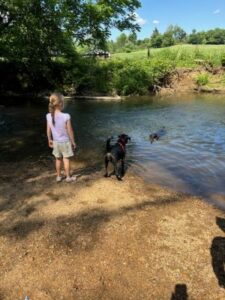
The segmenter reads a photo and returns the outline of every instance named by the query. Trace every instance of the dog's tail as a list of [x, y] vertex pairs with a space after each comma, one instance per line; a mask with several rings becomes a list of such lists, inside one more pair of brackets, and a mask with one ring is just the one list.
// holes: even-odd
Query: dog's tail
[[106, 151], [107, 153], [111, 151], [111, 140], [114, 138], [112, 136], [108, 138], [106, 142]]
[[111, 162], [115, 161], [114, 160], [114, 159], [113, 155], [109, 152], [107, 154], [106, 152], [105, 159]]

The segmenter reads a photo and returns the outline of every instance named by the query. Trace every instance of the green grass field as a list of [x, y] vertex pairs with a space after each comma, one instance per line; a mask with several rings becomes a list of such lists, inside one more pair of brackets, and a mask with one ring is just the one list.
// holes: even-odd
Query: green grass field
[[[198, 60], [203, 60], [211, 62], [215, 65], [221, 65], [221, 59], [225, 54], [225, 45], [177, 45], [170, 47], [166, 48], [154, 49], [150, 49], [150, 57], [157, 57], [160, 59], [164, 59], [171, 60], [175, 63], [177, 67], [194, 67], [198, 64]], [[112, 59], [131, 60], [147, 59], [147, 48], [146, 50], [142, 50], [134, 52], [128, 53], [117, 53], [112, 55]]]

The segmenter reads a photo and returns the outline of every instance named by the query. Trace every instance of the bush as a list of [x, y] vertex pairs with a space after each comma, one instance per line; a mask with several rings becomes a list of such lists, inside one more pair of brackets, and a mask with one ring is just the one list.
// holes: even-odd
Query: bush
[[209, 78], [208, 74], [201, 74], [197, 76], [196, 81], [196, 82], [198, 86], [203, 86], [208, 84], [209, 82]]
[[124, 62], [124, 63], [121, 69], [116, 70], [114, 74], [114, 82], [115, 90], [116, 88], [118, 94], [127, 95], [135, 94], [142, 95], [147, 93], [149, 85], [150, 79], [148, 74], [140, 64], [141, 63], [131, 62]]
[[224, 54], [221, 58], [221, 63], [222, 67], [225, 67], [225, 56]]
[[17, 94], [37, 93], [41, 91], [57, 89], [63, 82], [63, 76], [64, 64], [57, 62], [49, 62], [45, 65], [37, 64], [37, 65], [15, 61], [7, 62], [9, 61], [0, 61], [0, 93], [3, 94], [10, 92]]
[[45, 65], [39, 65], [32, 69], [30, 65], [29, 69], [25, 64], [13, 63], [8, 63], [4, 62], [0, 63], [0, 92], [4, 93], [8, 91], [13, 91], [18, 93], [37, 92], [43, 92], [56, 89], [66, 94], [74, 93], [81, 94], [97, 94], [106, 95], [116, 93], [120, 95], [142, 95], [147, 94], [155, 84], [160, 85], [164, 85], [166, 76], [175, 68], [174, 61], [166, 57], [169, 55], [174, 57], [175, 53], [165, 52], [163, 57], [154, 56], [149, 59], [143, 59], [135, 58], [127, 60], [121, 59], [106, 59], [85, 58], [78, 55], [74, 58], [67, 58], [61, 57], [54, 60]]
[[150, 60], [146, 59], [142, 60], [126, 60], [120, 61], [119, 65], [114, 69], [113, 74], [113, 86], [116, 90], [118, 94], [125, 95], [143, 95], [148, 93], [151, 88], [154, 84], [164, 84], [164, 79], [169, 72], [173, 70], [174, 65], [166, 60], [161, 60], [157, 58], [154, 58]]

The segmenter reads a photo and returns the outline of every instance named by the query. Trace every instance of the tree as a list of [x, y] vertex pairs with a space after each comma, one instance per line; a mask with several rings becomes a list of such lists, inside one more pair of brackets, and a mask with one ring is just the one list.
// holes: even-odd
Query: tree
[[140, 28], [136, 22], [135, 11], [140, 5], [140, 0], [116, 0], [112, 1], [104, 0], [32, 0], [1, 0], [0, 9], [0, 35], [1, 33], [0, 46], [1, 54], [10, 58], [34, 60], [38, 59], [41, 60], [57, 55], [71, 54], [71, 51], [74, 47], [74, 43], [85, 44], [95, 46], [104, 46], [107, 39], [110, 35], [110, 31], [112, 27], [122, 30], [130, 29], [135, 31]]
[[137, 43], [137, 34], [135, 32], [131, 33], [128, 37], [129, 42], [130, 42], [134, 45], [138, 44]]
[[128, 39], [125, 33], [121, 33], [117, 38], [116, 41], [117, 49], [120, 49], [125, 47]]
[[176, 26], [173, 27], [173, 38], [174, 38], [176, 43], [178, 43], [185, 42], [187, 34], [182, 28], [176, 25]]
[[106, 48], [106, 42], [111, 32], [111, 28], [114, 27], [120, 30], [139, 30], [141, 26], [137, 25], [135, 12], [140, 6], [140, 0], [32, 0], [0, 0], [0, 57], [4, 59], [4, 63], [9, 62], [15, 66], [15, 78], [25, 78], [34, 83], [33, 86], [38, 86], [37, 78], [40, 77], [42, 82], [51, 81], [55, 79], [55, 73], [60, 73], [54, 69], [57, 64], [56, 58], [60, 56], [60, 62], [69, 63], [73, 64], [76, 60], [76, 45], [87, 45], [93, 47], [97, 47]]
[[107, 47], [109, 51], [109, 52], [114, 53], [115, 53], [117, 49], [116, 44], [113, 40], [110, 40], [109, 42], [108, 40]]
[[207, 45], [208, 44], [225, 44], [225, 31], [224, 29], [216, 28], [215, 29], [207, 31], [205, 35]]
[[173, 36], [174, 32], [174, 29], [172, 25], [170, 25], [165, 32], [162, 37], [163, 38], [162, 45], [163, 47], [167, 47], [171, 46], [175, 44], [175, 41]]
[[153, 31], [153, 32], [150, 39], [151, 46], [154, 48], [160, 48], [162, 45], [163, 40], [162, 36], [157, 28], [156, 27]]
[[204, 31], [200, 32], [198, 32], [194, 29], [193, 29], [191, 34], [190, 34], [188, 39], [188, 43], [193, 44], [205, 44], [206, 42], [206, 36]]

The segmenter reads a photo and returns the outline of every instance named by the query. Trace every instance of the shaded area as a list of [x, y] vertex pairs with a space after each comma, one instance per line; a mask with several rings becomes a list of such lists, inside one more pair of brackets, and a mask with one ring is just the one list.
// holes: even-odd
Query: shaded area
[[186, 284], [177, 284], [175, 287], [175, 291], [172, 293], [171, 300], [188, 300], [188, 297], [187, 288]]
[[[33, 232], [37, 232], [42, 228], [50, 228], [51, 236], [49, 241], [56, 243], [62, 247], [68, 247], [78, 251], [82, 249], [87, 251], [93, 248], [99, 239], [98, 234], [100, 227], [112, 219], [126, 214], [132, 211], [137, 211], [149, 208], [147, 207], [169, 205], [181, 201], [184, 199], [180, 194], [174, 194], [166, 196], [156, 196], [152, 199], [110, 211], [99, 208], [83, 210], [73, 215], [59, 217], [47, 220], [39, 215], [31, 215], [38, 212], [40, 206], [50, 205], [51, 201], [55, 202], [64, 201], [69, 195], [71, 198], [71, 185], [61, 183], [60, 187], [63, 191], [54, 192], [54, 186], [56, 186], [54, 172], [46, 171], [54, 166], [39, 166], [34, 165], [32, 170], [27, 164], [19, 164], [14, 168], [8, 169], [8, 176], [6, 181], [2, 179], [2, 184], [0, 188], [0, 211], [2, 216], [6, 216], [1, 223], [0, 231], [0, 235], [22, 240], [29, 236]], [[78, 175], [78, 181], [74, 187], [74, 196], [82, 189], [92, 185], [93, 182], [103, 177], [103, 172], [100, 172], [101, 166], [97, 164], [95, 165], [76, 169], [74, 173]], [[32, 202], [30, 202], [31, 197], [42, 195]], [[151, 199], [153, 190], [146, 190]], [[22, 175], [14, 179], [13, 173]], [[4, 167], [0, 170], [4, 173]], [[118, 184], [116, 180], [114, 184]]]
[[59, 248], [63, 247], [63, 248], [77, 252], [82, 251], [89, 251], [93, 249], [99, 240], [99, 232], [100, 228], [104, 226], [104, 224], [110, 221], [111, 217], [110, 213], [101, 209], [94, 209], [81, 212], [71, 217], [60, 217], [50, 223], [52, 235], [49, 239], [49, 243], [52, 244], [52, 243], [57, 244]]
[[[219, 286], [225, 288], [225, 266], [225, 237], [215, 237], [212, 242], [211, 248], [212, 264], [213, 270], [217, 278]], [[216, 219], [217, 226], [218, 225], [223, 232], [225, 232], [225, 219], [218, 217]]]
[[[12, 165], [5, 164], [1, 164], [0, 185], [0, 212], [12, 212], [12, 222], [17, 215], [22, 216], [28, 216], [37, 209], [33, 204], [29, 204], [28, 202], [30, 198], [42, 194], [44, 199], [37, 202], [44, 204], [48, 200], [52, 200], [56, 202], [65, 197], [65, 194], [55, 194], [49, 190], [55, 186], [55, 175], [53, 159], [49, 156], [38, 159], [36, 162], [19, 162]], [[101, 167], [98, 163], [90, 166], [77, 168], [72, 172], [78, 176], [79, 180], [76, 184], [78, 188], [84, 185], [88, 185], [93, 180], [92, 175], [101, 170]], [[62, 185], [67, 183], [61, 182]]]
[[[24, 194], [19, 195], [20, 205], [15, 205], [13, 210], [1, 211], [0, 239], [4, 242], [1, 274], [5, 274], [2, 283], [3, 290], [9, 298], [16, 298], [16, 292], [12, 288], [18, 280], [18, 289], [22, 291], [26, 287], [26, 294], [33, 298], [48, 298], [52, 297], [58, 299], [62, 296], [66, 299], [147, 299], [151, 297], [155, 299], [171, 299], [171, 294], [178, 299], [182, 290], [185, 297], [184, 289], [177, 287], [173, 290], [174, 285], [184, 279], [187, 285], [193, 282], [192, 289], [193, 295], [204, 294], [204, 287], [212, 295], [218, 287], [210, 271], [205, 278], [204, 271], [199, 269], [208, 254], [208, 239], [201, 247], [206, 250], [203, 259], [195, 260], [197, 242], [205, 239], [201, 232], [212, 233], [207, 228], [207, 216], [202, 217], [206, 205], [184, 195], [174, 194], [164, 190], [157, 186], [149, 186], [133, 176], [127, 176], [127, 181], [120, 183], [115, 180], [107, 181], [100, 174], [94, 175], [90, 169], [79, 168], [83, 174], [91, 173], [94, 180], [84, 181], [80, 178], [76, 185], [53, 185], [54, 178], [40, 177], [38, 170], [32, 177], [24, 175]], [[41, 196], [25, 200], [27, 194], [37, 188]], [[111, 199], [102, 206], [97, 200], [107, 200]], [[214, 289], [207, 289], [208, 278]], [[79, 204], [82, 200], [87, 201], [86, 206]], [[211, 264], [206, 264], [206, 270], [211, 270]], [[43, 186], [43, 191], [39, 190], [38, 182]], [[17, 274], [21, 274], [21, 279], [17, 279]], [[113, 201], [118, 201], [118, 205], [114, 205]], [[43, 201], [40, 207], [38, 201]], [[205, 299], [200, 296], [195, 299]], [[19, 171], [23, 174], [24, 168]], [[190, 243], [190, 247], [184, 246]]]
[[[159, 199], [151, 200], [142, 202], [142, 203], [120, 208], [112, 211], [105, 210], [101, 208], [88, 209], [72, 216], [65, 217], [65, 216], [46, 221], [42, 218], [31, 220], [26, 219], [29, 215], [22, 215], [23, 220], [13, 222], [14, 218], [18, 215], [18, 210], [13, 211], [9, 218], [3, 222], [0, 230], [0, 234], [18, 239], [23, 239], [33, 232], [37, 231], [45, 225], [51, 227], [52, 237], [54, 242], [67, 247], [80, 248], [78, 241], [79, 238], [88, 238], [89, 241], [86, 250], [92, 248], [93, 241], [97, 242], [98, 238], [98, 234], [97, 233], [101, 225], [113, 219], [133, 211], [145, 210], [149, 207], [168, 205], [182, 201], [178, 195], [170, 196]], [[34, 211], [34, 207], [30, 208], [26, 208], [25, 212], [30, 209]]]
[[19, 222], [10, 229], [9, 230], [9, 235], [13, 236], [14, 237], [22, 239], [28, 236], [31, 232], [39, 230], [44, 224], [44, 222], [42, 221], [36, 220], [38, 221], [21, 221]]
[[38, 158], [41, 155], [49, 155], [50, 153], [47, 145], [45, 123], [45, 113], [46, 109], [43, 105], [43, 103], [39, 103], [39, 105], [32, 104], [32, 107], [28, 102], [25, 106], [24, 104], [20, 107], [14, 107], [4, 108], [4, 122], [0, 127], [1, 140], [0, 151], [0, 162], [16, 162], [29, 159], [30, 160]]

